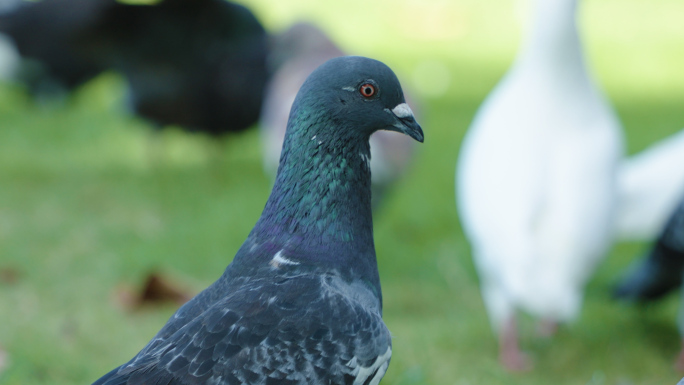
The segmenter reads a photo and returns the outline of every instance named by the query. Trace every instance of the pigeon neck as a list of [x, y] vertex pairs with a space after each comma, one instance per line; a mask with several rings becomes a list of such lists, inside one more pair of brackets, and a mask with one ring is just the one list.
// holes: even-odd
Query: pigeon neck
[[280, 238], [290, 248], [296, 248], [299, 256], [317, 259], [322, 255], [334, 255], [335, 261], [325, 261], [328, 264], [343, 266], [350, 263], [361, 264], [377, 271], [372, 231], [370, 176], [370, 150], [368, 137], [361, 137], [357, 130], [333, 121], [323, 112], [318, 108], [294, 110], [290, 117], [275, 185], [252, 235], [264, 239]]
[[526, 42], [518, 61], [529, 66], [535, 67], [535, 71], [544, 68], [552, 68], [557, 71], [569, 72], [578, 71], [583, 71], [584, 66], [581, 48], [581, 43], [579, 38], [575, 19], [577, 8], [577, 0], [535, 0], [533, 18]]

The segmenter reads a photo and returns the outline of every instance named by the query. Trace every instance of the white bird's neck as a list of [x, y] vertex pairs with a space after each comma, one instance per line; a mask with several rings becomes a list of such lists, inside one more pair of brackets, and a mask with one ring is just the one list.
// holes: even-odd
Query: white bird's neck
[[552, 68], [556, 71], [571, 72], [566, 75], [579, 71], [584, 74], [584, 66], [581, 43], [579, 37], [576, 24], [577, 0], [532, 0], [534, 4], [531, 26], [528, 31], [523, 48], [517, 60], [519, 65], [544, 68]]

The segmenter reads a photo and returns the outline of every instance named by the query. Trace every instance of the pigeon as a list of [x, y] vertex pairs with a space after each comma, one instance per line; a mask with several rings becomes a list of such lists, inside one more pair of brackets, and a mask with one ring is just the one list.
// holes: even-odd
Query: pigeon
[[349, 56], [329, 60], [312, 73], [302, 86], [292, 107], [276, 181], [260, 218], [233, 260], [219, 279], [179, 309], [151, 341], [132, 359], [96, 381], [97, 385], [140, 384], [378, 384], [388, 367], [391, 355], [391, 336], [382, 319], [382, 298], [373, 239], [370, 197], [369, 137], [376, 130], [400, 131], [422, 143], [423, 132], [406, 103], [398, 80], [389, 67], [378, 61], [363, 57]]
[[[274, 73], [266, 88], [265, 95], [260, 117], [260, 129], [263, 152], [263, 164], [267, 174], [274, 175], [278, 165], [289, 112], [297, 91], [308, 75], [321, 64], [330, 59], [344, 55], [344, 53], [321, 29], [310, 23], [302, 22], [295, 24], [282, 33], [274, 37], [269, 58], [269, 66]], [[406, 171], [411, 163], [414, 151], [414, 142], [410, 138], [383, 131], [371, 135], [372, 205], [376, 209], [390, 188]], [[407, 104], [413, 107], [411, 99], [407, 95]]]
[[[643, 303], [657, 300], [669, 293], [682, 287], [682, 280], [684, 272], [684, 195], [678, 206], [667, 222], [648, 254], [641, 260], [631, 266], [626, 275], [617, 286], [614, 292], [615, 297], [620, 299]], [[682, 337], [682, 348], [675, 365], [680, 370], [684, 370], [684, 295], [681, 296], [680, 315], [678, 320], [680, 333]]]
[[547, 332], [553, 332], [558, 323], [574, 320], [580, 310], [584, 285], [594, 269], [611, 244], [617, 164], [622, 155], [623, 139], [619, 122], [590, 75], [585, 64], [575, 19], [577, 0], [536, 0], [532, 28], [512, 67], [480, 107], [462, 143], [457, 166], [457, 204], [464, 231], [471, 244], [474, 261], [479, 274], [482, 296], [494, 330], [499, 336], [499, 358], [504, 367], [513, 371], [529, 370], [532, 366], [530, 359], [519, 349], [515, 318], [516, 310], [524, 310], [540, 320]]
[[618, 206], [616, 222], [616, 235], [618, 239], [629, 240], [649, 241], [656, 238], [677, 205], [678, 200], [684, 192], [684, 167], [674, 167], [684, 164], [684, 129], [655, 144], [643, 151], [622, 161], [618, 175]]

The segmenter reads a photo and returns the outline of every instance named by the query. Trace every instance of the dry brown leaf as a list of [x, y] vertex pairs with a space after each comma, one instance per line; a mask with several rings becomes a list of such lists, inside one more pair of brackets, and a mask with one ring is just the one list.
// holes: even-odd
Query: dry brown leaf
[[173, 303], [181, 305], [190, 300], [193, 296], [189, 291], [167, 277], [159, 273], [154, 272], [147, 275], [144, 283], [139, 289], [135, 290], [124, 287], [118, 289], [115, 293], [115, 301], [120, 305], [126, 309], [135, 310], [145, 307], [164, 304]]
[[20, 275], [18, 270], [10, 267], [0, 267], [0, 284], [4, 284], [11, 285], [15, 284], [19, 281]]

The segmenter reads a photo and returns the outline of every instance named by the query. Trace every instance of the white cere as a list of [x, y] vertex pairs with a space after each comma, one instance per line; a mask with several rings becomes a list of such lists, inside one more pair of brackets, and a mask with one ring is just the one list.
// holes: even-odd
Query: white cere
[[400, 103], [402, 104], [397, 105], [392, 111], [393, 114], [400, 118], [404, 118], [413, 117], [413, 113], [410, 107], [405, 103]]

